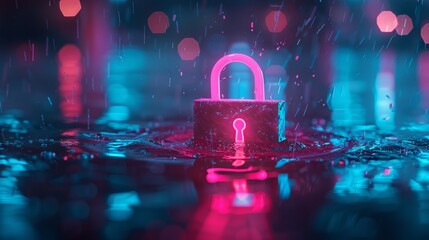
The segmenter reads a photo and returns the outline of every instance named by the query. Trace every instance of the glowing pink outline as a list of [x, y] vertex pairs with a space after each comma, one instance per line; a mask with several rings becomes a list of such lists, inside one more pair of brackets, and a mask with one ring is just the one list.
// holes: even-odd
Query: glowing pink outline
[[[238, 143], [244, 143], [245, 139], [244, 134], [244, 130], [245, 130], [247, 125], [245, 120], [241, 118], [238, 118], [233, 121], [233, 127], [235, 131], [235, 142]], [[243, 128], [240, 129], [242, 138], [240, 139], [238, 139], [238, 127], [237, 129], [236, 124], [238, 121], [242, 121], [244, 124]]]
[[245, 179], [250, 180], [265, 180], [269, 177], [268, 173], [264, 170], [260, 169], [256, 172], [248, 173], [245, 172], [255, 170], [255, 168], [251, 167], [250, 167], [246, 169], [239, 169], [219, 168], [215, 168], [207, 169], [206, 181], [209, 183], [224, 182], [228, 182], [234, 179], [235, 178], [228, 175], [220, 174], [217, 172], [221, 171], [225, 171], [239, 173], [243, 173]]
[[255, 92], [255, 99], [261, 101], [265, 100], [264, 76], [262, 70], [258, 64], [255, 60], [248, 56], [243, 54], [236, 53], [234, 54], [226, 55], [218, 60], [212, 69], [210, 81], [211, 81], [211, 99], [216, 100], [220, 100], [220, 76], [221, 72], [227, 65], [231, 63], [236, 62], [242, 63], [248, 66], [252, 72], [254, 77]]

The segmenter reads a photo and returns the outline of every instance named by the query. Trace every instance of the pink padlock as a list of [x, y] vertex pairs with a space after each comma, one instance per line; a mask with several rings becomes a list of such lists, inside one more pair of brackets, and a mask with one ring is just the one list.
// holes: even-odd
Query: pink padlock
[[[286, 105], [285, 101], [273, 100], [265, 100], [264, 80], [263, 73], [258, 63], [248, 56], [243, 54], [231, 54], [223, 57], [216, 62], [211, 73], [211, 98], [207, 99], [198, 99], [194, 100], [194, 143], [211, 145], [216, 144], [231, 144], [235, 143], [258, 144], [271, 144], [280, 142], [285, 140], [285, 125]], [[243, 99], [220, 99], [220, 73], [228, 64], [233, 62], [237, 62], [242, 63], [248, 66], [254, 75], [255, 100]]]

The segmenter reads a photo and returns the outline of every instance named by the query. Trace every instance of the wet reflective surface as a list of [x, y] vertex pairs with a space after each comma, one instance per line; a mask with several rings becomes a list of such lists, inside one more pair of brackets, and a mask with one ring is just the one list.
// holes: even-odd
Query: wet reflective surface
[[100, 124], [89, 130], [77, 125], [60, 128], [53, 126], [36, 128], [28, 122], [3, 117], [0, 168], [1, 239], [14, 239], [102, 238], [109, 239], [286, 239], [426, 239], [429, 235], [429, 137], [426, 125], [410, 125], [392, 134], [380, 134], [370, 129], [349, 130], [347, 135], [333, 134], [334, 130], [315, 126], [305, 132], [295, 130], [295, 139], [286, 150], [237, 156], [205, 151], [192, 146], [192, 130], [188, 124], [175, 122], [135, 124]]

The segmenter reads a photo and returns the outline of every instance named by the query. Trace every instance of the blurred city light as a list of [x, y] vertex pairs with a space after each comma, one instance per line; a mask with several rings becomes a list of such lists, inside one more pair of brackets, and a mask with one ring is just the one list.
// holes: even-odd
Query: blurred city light
[[426, 52], [421, 53], [418, 60], [418, 72], [419, 84], [421, 92], [421, 97], [420, 101], [422, 109], [429, 109], [429, 70], [428, 72], [429, 66], [429, 51], [424, 51]]
[[165, 13], [160, 11], [156, 11], [149, 16], [148, 21], [149, 28], [152, 33], [157, 34], [161, 34], [165, 33], [168, 28], [170, 27], [170, 23], [168, 17]]
[[426, 25], [425, 23], [421, 29], [421, 36], [425, 43], [425, 44], [429, 44], [429, 23], [426, 23]]
[[395, 29], [398, 34], [402, 36], [407, 35], [412, 31], [413, 27], [413, 23], [411, 18], [407, 15], [400, 15], [398, 16], [397, 17], [398, 24], [397, 27]]
[[81, 5], [80, 0], [62, 0], [59, 2], [59, 6], [62, 13], [64, 17], [74, 17], [78, 14], [81, 9]]
[[143, 100], [143, 96], [140, 91], [146, 87], [148, 83], [142, 79], [144, 79], [146, 58], [146, 54], [141, 49], [135, 48], [125, 48], [120, 52], [115, 51], [110, 54], [106, 78], [107, 88], [107, 99], [108, 107], [105, 115], [109, 120], [116, 121], [125, 121], [129, 119], [132, 113], [138, 113], [143, 108], [147, 102]]
[[198, 42], [193, 38], [184, 38], [178, 45], [178, 52], [182, 60], [194, 60], [200, 53], [200, 48]]
[[265, 21], [265, 23], [269, 31], [274, 33], [278, 33], [284, 30], [287, 24], [287, 20], [285, 15], [280, 11], [272, 11], [266, 16]]
[[[332, 110], [332, 121], [335, 126], [345, 126], [362, 125], [367, 124], [372, 121], [373, 114], [368, 106], [373, 104], [371, 97], [373, 94], [373, 78], [378, 68], [377, 57], [366, 58], [364, 62], [357, 53], [347, 49], [338, 49], [333, 52], [331, 60], [334, 72], [333, 75], [333, 85], [329, 103]], [[365, 67], [366, 71], [362, 74], [362, 68]]]
[[82, 68], [83, 68], [81, 59], [82, 57], [80, 49], [76, 45], [69, 44], [62, 47], [58, 53], [59, 69], [58, 73], [59, 75], [59, 92], [61, 97], [60, 104], [60, 109], [62, 113], [63, 117], [67, 118], [67, 119], [79, 117], [82, 113], [83, 106], [81, 102], [82, 88], [81, 77], [82, 79]]
[[397, 27], [398, 23], [397, 17], [396, 16], [393, 12], [389, 11], [382, 11], [377, 17], [377, 25], [381, 32], [392, 32]]
[[395, 55], [390, 52], [383, 52], [380, 56], [380, 67], [379, 71], [375, 80], [375, 110], [376, 124], [379, 129], [384, 130], [390, 130], [394, 129], [395, 125], [395, 115], [394, 106], [396, 106], [395, 99], [395, 77], [394, 73]]

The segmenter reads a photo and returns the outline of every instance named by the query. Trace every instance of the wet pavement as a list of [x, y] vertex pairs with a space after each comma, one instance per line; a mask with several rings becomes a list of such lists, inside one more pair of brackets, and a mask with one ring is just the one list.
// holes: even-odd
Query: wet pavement
[[350, 130], [321, 126], [288, 130], [288, 140], [283, 147], [270, 150], [246, 151], [238, 157], [231, 152], [209, 151], [194, 146], [192, 140], [192, 125], [183, 122], [111, 123], [95, 124], [93, 129], [71, 124], [37, 126], [12, 118], [3, 118], [0, 164], [0, 222], [2, 239], [83, 239], [94, 238], [117, 239], [359, 239], [427, 239], [429, 235], [429, 137], [426, 130], [429, 126], [422, 124], [407, 125], [393, 134], [382, 133], [370, 127], [360, 127]]

